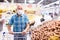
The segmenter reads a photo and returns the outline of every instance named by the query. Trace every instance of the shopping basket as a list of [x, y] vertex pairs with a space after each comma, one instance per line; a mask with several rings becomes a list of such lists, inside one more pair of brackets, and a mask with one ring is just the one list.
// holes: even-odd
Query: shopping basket
[[[7, 32], [3, 32], [2, 38], [0, 40], [14, 40], [15, 36], [14, 38], [14, 35], [10, 34]], [[18, 38], [23, 38], [23, 40], [28, 39], [25, 37], [15, 37]], [[13, 32], [14, 34], [18, 33], [22, 33], [20, 32]], [[28, 33], [27, 32], [27, 34], [28, 34]]]

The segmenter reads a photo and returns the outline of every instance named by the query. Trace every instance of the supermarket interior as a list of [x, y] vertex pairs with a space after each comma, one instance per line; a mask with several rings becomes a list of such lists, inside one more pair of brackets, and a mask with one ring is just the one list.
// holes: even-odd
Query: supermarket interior
[[[60, 0], [0, 0], [0, 40], [60, 40]], [[16, 34], [11, 34], [14, 32]], [[26, 28], [23, 27], [27, 26], [26, 27]], [[20, 16], [18, 15], [21, 14]], [[25, 13], [25, 18], [24, 16]], [[15, 30], [16, 29], [18, 30]], [[25, 29], [27, 30], [24, 30]], [[16, 31], [13, 31], [14, 30]], [[20, 31], [21, 30], [23, 31]]]

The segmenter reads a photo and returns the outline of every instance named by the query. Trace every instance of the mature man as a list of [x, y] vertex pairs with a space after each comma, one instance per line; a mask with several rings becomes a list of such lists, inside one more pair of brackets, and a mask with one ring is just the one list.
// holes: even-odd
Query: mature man
[[[17, 6], [17, 13], [10, 18], [12, 19], [10, 19], [8, 27], [7, 27], [10, 34], [13, 34], [14, 31], [15, 32], [21, 32], [21, 34], [19, 33], [14, 34], [14, 38], [14, 40], [26, 40], [26, 35], [30, 27], [29, 25], [29, 21], [26, 15], [26, 14], [23, 13], [22, 8], [21, 6]], [[11, 30], [11, 25], [13, 25], [13, 32]], [[25, 37], [25, 39], [21, 38], [24, 37]]]

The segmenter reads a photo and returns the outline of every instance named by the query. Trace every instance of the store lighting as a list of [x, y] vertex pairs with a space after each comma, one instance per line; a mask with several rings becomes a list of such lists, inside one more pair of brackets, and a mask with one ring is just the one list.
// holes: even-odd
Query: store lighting
[[59, 0], [58, 2], [55, 3], [58, 4], [59, 4]]
[[36, 0], [30, 0], [27, 2], [32, 3], [36, 2], [34, 1]]
[[4, 0], [4, 2], [9, 3], [8, 0]]
[[42, 0], [37, 3], [38, 5], [45, 0]]
[[52, 3], [51, 3], [43, 7], [50, 7], [48, 6], [53, 5], [57, 3], [58, 5], [59, 1], [57, 1]]

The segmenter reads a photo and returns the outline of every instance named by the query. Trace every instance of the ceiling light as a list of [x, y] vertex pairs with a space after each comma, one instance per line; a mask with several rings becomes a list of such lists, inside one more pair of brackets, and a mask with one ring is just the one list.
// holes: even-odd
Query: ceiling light
[[43, 2], [45, 0], [42, 0], [37, 3], [38, 4], [39, 4]]
[[36, 2], [34, 1], [36, 0], [30, 0], [27, 2], [32, 3]]

